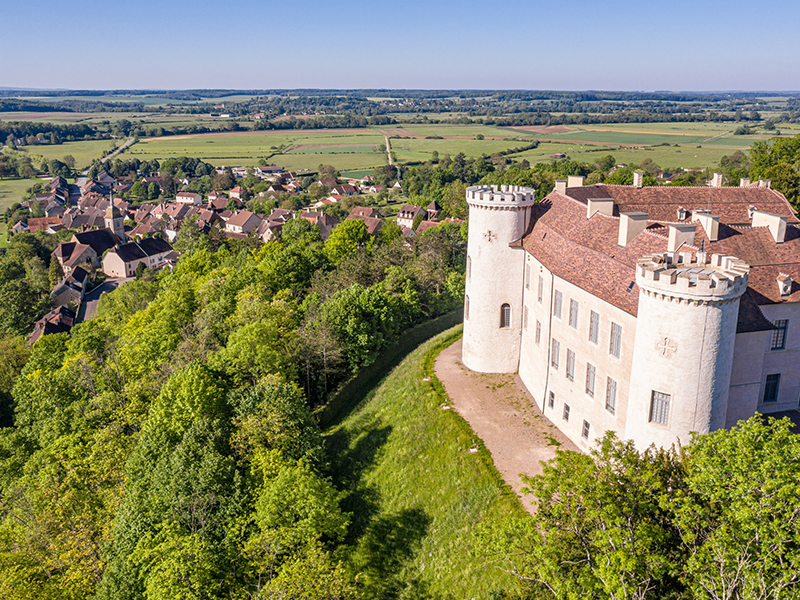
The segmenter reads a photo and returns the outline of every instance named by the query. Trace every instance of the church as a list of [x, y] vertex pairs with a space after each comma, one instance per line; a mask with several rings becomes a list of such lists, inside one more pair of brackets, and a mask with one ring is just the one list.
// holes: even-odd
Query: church
[[724, 187], [718, 174], [708, 187], [643, 187], [641, 174], [636, 174], [633, 186], [585, 185], [582, 176], [556, 182], [555, 190], [538, 203], [533, 189], [514, 186], [478, 186], [468, 188], [469, 221], [462, 362], [469, 370], [485, 373], [517, 373], [544, 414], [579, 447], [587, 450], [609, 429], [641, 448], [689, 442], [692, 432], [705, 433], [730, 426], [759, 412], [766, 414], [798, 409], [800, 385], [800, 223], [788, 201], [767, 182], [742, 180], [739, 187]]

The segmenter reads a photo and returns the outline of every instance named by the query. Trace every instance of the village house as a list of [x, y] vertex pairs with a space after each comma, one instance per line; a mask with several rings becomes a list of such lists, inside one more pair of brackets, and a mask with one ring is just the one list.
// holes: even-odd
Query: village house
[[182, 191], [176, 194], [175, 202], [182, 204], [194, 205], [198, 205], [202, 203], [202, 197], [199, 193]]
[[151, 237], [115, 247], [108, 251], [102, 261], [103, 272], [110, 277], [132, 277], [136, 275], [137, 266], [142, 263], [146, 267], [154, 270], [163, 267], [167, 262], [167, 257], [174, 251], [169, 243], [159, 237]]
[[402, 227], [413, 228], [413, 224], [417, 216], [421, 216], [423, 220], [426, 216], [426, 211], [420, 206], [407, 204], [403, 204], [398, 213], [396, 219], [397, 224]]
[[361, 207], [359, 206], [352, 209], [346, 220], [358, 219], [363, 221], [367, 227], [367, 230], [370, 235], [377, 235], [381, 228], [383, 223], [382, 217], [376, 209], [369, 207]]
[[86, 288], [89, 278], [89, 273], [80, 267], [75, 267], [72, 271], [70, 275], [61, 280], [53, 289], [50, 294], [56, 306], [68, 306], [78, 307], [82, 301], [85, 294]]
[[237, 200], [243, 200], [246, 193], [246, 190], [240, 186], [235, 186], [230, 192], [230, 197]]
[[27, 341], [28, 346], [31, 346], [43, 336], [53, 334], [69, 332], [75, 323], [76, 313], [65, 306], [58, 306], [50, 311], [35, 323], [33, 332], [28, 336]]
[[300, 217], [319, 227], [322, 240], [327, 240], [327, 239], [332, 231], [339, 223], [338, 219], [335, 218], [322, 211], [315, 211], [307, 210], [299, 214]]
[[226, 221], [225, 226], [226, 232], [237, 234], [247, 235], [261, 223], [262, 219], [258, 215], [246, 210], [242, 210], [236, 212], [231, 218]]
[[105, 252], [118, 244], [119, 240], [110, 229], [98, 229], [74, 234], [70, 240], [62, 242], [54, 249], [53, 254], [61, 265], [65, 275], [70, 275], [73, 269], [82, 264], [88, 264], [95, 268], [100, 268], [100, 259]]

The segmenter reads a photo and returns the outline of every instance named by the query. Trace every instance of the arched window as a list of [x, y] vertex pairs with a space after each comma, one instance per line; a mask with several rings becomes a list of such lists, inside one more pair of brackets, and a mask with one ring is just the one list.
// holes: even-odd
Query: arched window
[[511, 327], [511, 308], [509, 304], [506, 303], [501, 306], [500, 325], [501, 328], [507, 328]]
[[470, 281], [471, 275], [471, 257], [467, 256], [466, 263], [466, 279]]
[[465, 319], [469, 319], [469, 298], [468, 294], [465, 298], [464, 317]]

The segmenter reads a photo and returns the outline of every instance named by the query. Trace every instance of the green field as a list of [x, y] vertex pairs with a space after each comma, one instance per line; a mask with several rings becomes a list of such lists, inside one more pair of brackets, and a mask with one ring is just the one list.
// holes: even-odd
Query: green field
[[411, 353], [348, 417], [325, 433], [342, 487], [352, 490], [344, 502], [344, 508], [354, 514], [351, 535], [355, 549], [350, 558], [354, 570], [361, 571], [367, 598], [488, 598], [494, 590], [514, 588], [515, 582], [497, 570], [486, 568], [470, 552], [476, 527], [483, 521], [523, 514], [520, 503], [501, 480], [486, 449], [470, 452], [477, 439], [466, 423], [452, 410], [441, 410], [440, 405], [446, 398], [440, 384], [422, 380], [431, 373], [434, 354], [460, 336], [461, 325], [437, 336]]
[[56, 145], [45, 145], [25, 146], [23, 151], [35, 161], [58, 159], [62, 160], [65, 155], [72, 155], [76, 162], [76, 169], [81, 170], [90, 166], [95, 159], [102, 158], [104, 152], [112, 149], [126, 140], [90, 140], [88, 141], [67, 142]]
[[0, 179], [0, 211], [4, 211], [12, 204], [16, 202], [20, 202], [24, 200], [25, 190], [37, 183], [41, 183], [43, 180], [35, 179]]

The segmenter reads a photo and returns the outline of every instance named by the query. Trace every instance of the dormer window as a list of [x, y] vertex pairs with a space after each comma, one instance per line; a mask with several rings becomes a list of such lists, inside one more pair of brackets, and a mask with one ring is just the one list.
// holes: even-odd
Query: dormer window
[[792, 287], [793, 281], [792, 277], [785, 274], [781, 273], [777, 279], [780, 294], [783, 298], [791, 295], [792, 291]]
[[683, 207], [680, 207], [677, 212], [678, 220], [679, 221], [685, 221], [688, 217], [689, 211]]

